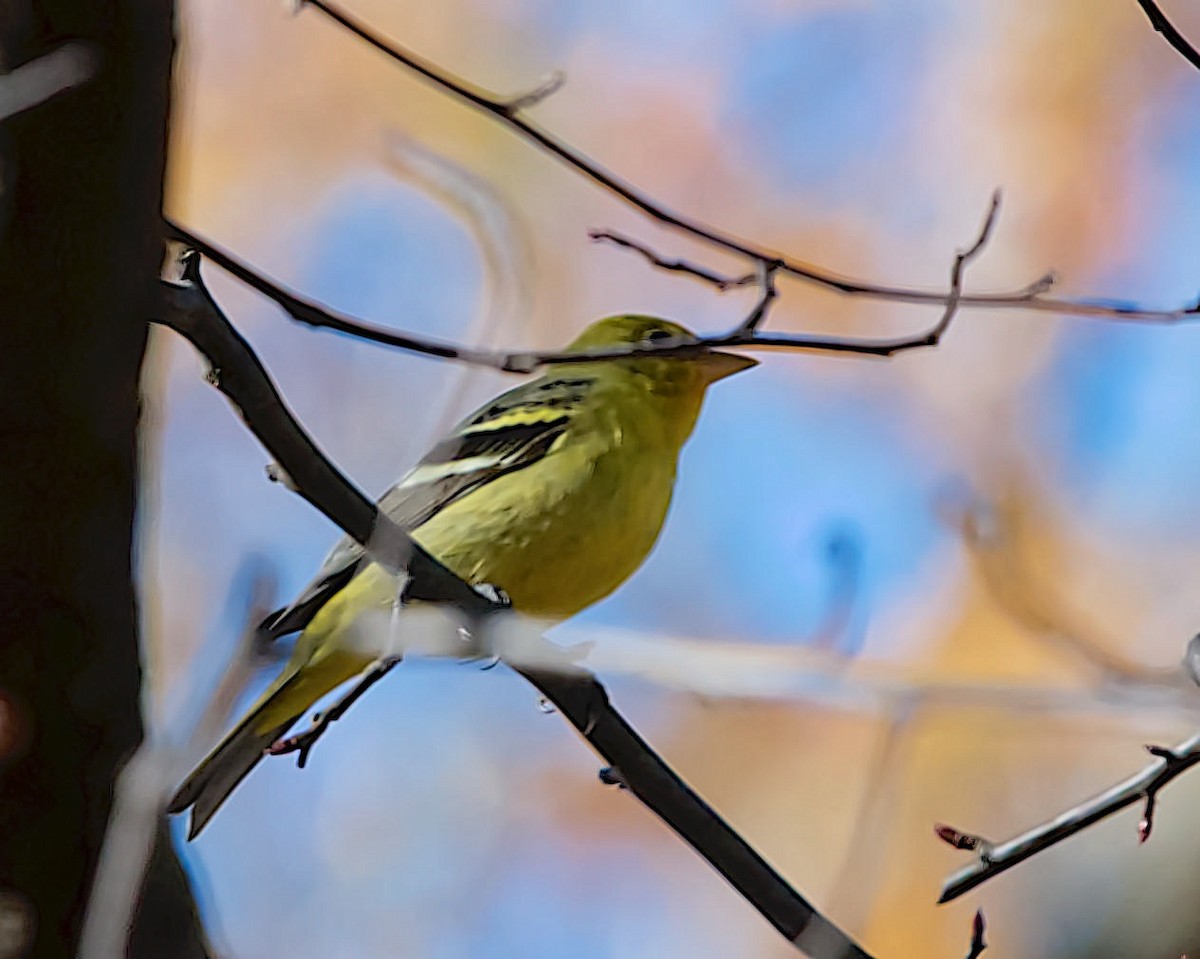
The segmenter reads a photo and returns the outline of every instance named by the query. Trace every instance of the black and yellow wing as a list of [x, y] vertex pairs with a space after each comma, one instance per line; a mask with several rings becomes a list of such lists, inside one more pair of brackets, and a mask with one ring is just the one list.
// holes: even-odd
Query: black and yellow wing
[[[547, 376], [507, 391], [462, 421], [377, 501], [380, 509], [404, 530], [415, 530], [442, 509], [497, 478], [532, 465], [550, 453], [593, 388], [594, 380], [583, 376]], [[287, 607], [267, 616], [260, 628], [275, 638], [304, 628], [320, 608], [355, 576], [364, 558], [365, 548], [347, 536], [335, 545], [311, 584]]]

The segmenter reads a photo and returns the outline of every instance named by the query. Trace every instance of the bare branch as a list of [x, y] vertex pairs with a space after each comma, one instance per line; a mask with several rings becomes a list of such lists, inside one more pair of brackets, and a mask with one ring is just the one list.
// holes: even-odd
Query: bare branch
[[867, 768], [849, 836], [849, 841], [827, 900], [828, 907], [839, 915], [850, 927], [861, 927], [868, 922], [872, 905], [878, 902], [878, 892], [885, 878], [885, 871], [879, 868], [880, 850], [887, 848], [888, 831], [901, 798], [906, 741], [914, 734], [923, 698], [919, 696], [897, 697], [894, 708], [883, 713], [884, 727], [880, 738], [866, 762]]
[[183, 335], [211, 362], [210, 381], [233, 402], [251, 431], [281, 465], [298, 493], [356, 539], [371, 545], [372, 557], [390, 570], [407, 572], [414, 582], [414, 598], [452, 603], [464, 609], [482, 610], [478, 604], [487, 601], [449, 571], [385, 516], [319, 450], [284, 404], [261, 362], [224, 315], [200, 280], [198, 255], [189, 252], [180, 259], [180, 281], [161, 283], [163, 313], [155, 320]]
[[952, 273], [952, 288], [939, 321], [927, 331], [914, 336], [863, 340], [764, 332], [759, 327], [775, 297], [774, 274], [781, 268], [778, 260], [760, 260], [757, 278], [762, 288], [758, 302], [747, 317], [727, 333], [687, 339], [667, 339], [644, 344], [576, 352], [486, 350], [389, 330], [333, 311], [274, 282], [233, 255], [167, 219], [166, 224], [170, 236], [197, 251], [275, 303], [296, 320], [311, 327], [328, 329], [390, 347], [512, 373], [529, 373], [545, 365], [563, 365], [647, 355], [694, 356], [715, 348], [828, 352], [884, 357], [911, 350], [936, 346], [962, 303], [961, 279], [964, 266], [979, 253], [987, 241], [996, 213], [998, 199], [994, 198], [983, 228], [969, 251], [957, 253]]
[[1194, 67], [1200, 70], [1200, 53], [1170, 22], [1154, 0], [1136, 0], [1156, 31], [1162, 35], [1172, 47], [1184, 57]]
[[[779, 261], [779, 270], [839, 293], [897, 302], [946, 305], [951, 293], [892, 286], [859, 280], [747, 242], [671, 210], [576, 149], [526, 119], [511, 101], [497, 96], [454, 75], [379, 34], [329, 0], [302, 0], [302, 6], [312, 7], [372, 47], [445, 92], [501, 122], [511, 130], [649, 218], [674, 231], [692, 236], [718, 248], [758, 263]], [[1038, 283], [1014, 293], [960, 295], [964, 307], [1012, 308], [1113, 319], [1174, 322], [1200, 312], [1200, 304], [1164, 310], [1095, 299], [1070, 299], [1045, 297]], [[702, 276], [696, 270], [681, 269]]]
[[[485, 595], [459, 580], [415, 545], [327, 460], [284, 405], [256, 355], [228, 321], [202, 285], [195, 256], [186, 260], [182, 283], [163, 283], [163, 323], [185, 336], [211, 363], [216, 384], [239, 410], [251, 431], [270, 451], [304, 497], [380, 558], [412, 576], [409, 592], [421, 598], [446, 602], [472, 616], [485, 616], [495, 608]], [[679, 778], [614, 709], [603, 686], [588, 672], [564, 675], [560, 669], [516, 668], [568, 720], [612, 768], [619, 769], [627, 789], [705, 858], [750, 903], [792, 944], [815, 959], [870, 959], [870, 955], [801, 896], [713, 810]], [[383, 551], [376, 552], [382, 531], [389, 531]], [[414, 593], [411, 585], [425, 579], [424, 588]]]
[[752, 341], [756, 332], [765, 320], [768, 310], [777, 296], [775, 277], [780, 265], [779, 260], [769, 261], [764, 260], [758, 263], [757, 277], [760, 295], [750, 314], [735, 329], [732, 335], [745, 337], [748, 341]]
[[[231, 660], [214, 691], [204, 698], [204, 706], [193, 721], [190, 710], [164, 730], [156, 730], [146, 737], [117, 778], [113, 804], [86, 911], [78, 953], [79, 959], [107, 959], [128, 954], [127, 947], [134, 917], [156, 841], [169, 791], [175, 787], [182, 764], [192, 762], [193, 754], [208, 748], [228, 719], [237, 696], [243, 691], [262, 653], [254, 628], [269, 608], [264, 596], [273, 589], [264, 574], [254, 577], [243, 618], [245, 625]], [[190, 724], [190, 729], [178, 731], [170, 727]]]
[[950, 290], [941, 319], [927, 335], [929, 346], [936, 346], [948, 327], [962, 302], [962, 277], [965, 267], [978, 256], [990, 238], [999, 210], [1001, 194], [999, 188], [993, 192], [985, 218], [976, 239], [972, 245], [964, 251], [957, 251], [951, 273]]
[[1158, 792], [1179, 775], [1200, 762], [1200, 733], [1171, 748], [1146, 747], [1157, 759], [1139, 773], [1046, 822], [1012, 839], [1000, 843], [983, 845], [975, 861], [952, 875], [944, 883], [938, 903], [948, 902], [1038, 853], [1085, 829], [1095, 823], [1139, 801], [1145, 801], [1145, 811], [1139, 826], [1139, 836], [1144, 842], [1152, 830], [1154, 808]]
[[690, 276], [712, 285], [720, 292], [737, 287], [753, 284], [758, 276], [752, 272], [736, 277], [726, 276], [681, 259], [665, 259], [643, 243], [618, 232], [607, 229], [589, 231], [588, 236], [593, 242], [605, 242], [637, 252], [652, 266], [665, 272], [673, 272]]
[[95, 45], [79, 41], [68, 41], [51, 51], [0, 76], [0, 121], [37, 106], [94, 78], [100, 68], [100, 53]]

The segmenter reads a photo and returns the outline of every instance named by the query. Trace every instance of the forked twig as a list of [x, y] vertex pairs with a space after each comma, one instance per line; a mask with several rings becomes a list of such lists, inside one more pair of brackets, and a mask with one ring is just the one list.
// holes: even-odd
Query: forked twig
[[[742, 240], [675, 212], [523, 116], [521, 98], [502, 98], [462, 79], [373, 30], [330, 0], [300, 0], [299, 6], [314, 9], [389, 58], [445, 92], [494, 119], [649, 218], [674, 231], [690, 235], [718, 249], [743, 257], [756, 264], [778, 262], [780, 271], [840, 293], [889, 301], [919, 304], [945, 304], [950, 294], [874, 283], [853, 278]], [[1012, 292], [960, 295], [961, 305], [970, 307], [1011, 308], [1115, 319], [1173, 322], [1200, 312], [1200, 304], [1164, 310], [1097, 299], [1050, 298], [1035, 284]], [[683, 269], [699, 276], [710, 271]]]
[[1158, 792], [1179, 775], [1200, 762], [1200, 733], [1171, 748], [1147, 746], [1156, 760], [1137, 774], [1046, 822], [1004, 842], [993, 843], [948, 827], [939, 827], [939, 836], [957, 848], [975, 850], [977, 854], [973, 862], [946, 879], [938, 903], [946, 903], [1029, 858], [1132, 804], [1142, 801], [1146, 804], [1138, 829], [1140, 840], [1144, 842], [1150, 835]]
[[595, 229], [588, 232], [588, 238], [594, 242], [609, 243], [618, 247], [630, 250], [638, 254], [655, 268], [665, 272], [672, 272], [692, 277], [713, 286], [720, 292], [752, 284], [757, 280], [755, 272], [746, 273], [736, 277], [724, 275], [682, 259], [666, 259], [642, 242], [610, 229]]
[[964, 267], [980, 253], [990, 236], [998, 212], [999, 192], [995, 193], [983, 225], [970, 249], [957, 253], [951, 273], [951, 287], [938, 322], [924, 332], [912, 336], [883, 339], [846, 339], [765, 332], [760, 327], [776, 295], [774, 276], [781, 267], [780, 261], [761, 260], [756, 278], [761, 286], [760, 296], [751, 312], [727, 333], [580, 352], [546, 351], [508, 351], [480, 349], [391, 330], [331, 310], [269, 279], [237, 257], [168, 220], [166, 224], [169, 235], [198, 252], [281, 307], [292, 318], [311, 327], [327, 329], [394, 348], [511, 373], [530, 373], [542, 366], [575, 364], [603, 359], [618, 359], [652, 354], [684, 357], [698, 355], [715, 348], [832, 352], [855, 355], [887, 357], [911, 350], [936, 346], [964, 301], [961, 284]]

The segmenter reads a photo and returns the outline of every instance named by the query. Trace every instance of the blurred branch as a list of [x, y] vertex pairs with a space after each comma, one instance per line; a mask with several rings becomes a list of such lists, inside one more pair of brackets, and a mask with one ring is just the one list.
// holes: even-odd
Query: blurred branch
[[[393, 560], [393, 568], [407, 568], [410, 593], [425, 599], [439, 598], [478, 618], [493, 611], [494, 605], [423, 552], [328, 461], [285, 407], [258, 358], [229, 322], [201, 282], [198, 256], [187, 254], [180, 282], [163, 282], [161, 322], [185, 336], [212, 363], [212, 380], [239, 410], [251, 431], [277, 458], [299, 493], [374, 553], [380, 541], [408, 549], [381, 558]], [[697, 851], [786, 938], [814, 959], [869, 959], [869, 955], [800, 895], [662, 761], [610, 704], [605, 688], [589, 673], [516, 667], [581, 733], [639, 799]]]
[[826, 561], [829, 571], [829, 589], [825, 612], [813, 633], [804, 640], [805, 645], [817, 649], [839, 654], [848, 661], [858, 652], [864, 638], [865, 628], [861, 623], [855, 624], [855, 610], [861, 601], [862, 549], [855, 531], [850, 529], [838, 529], [833, 531], [824, 548]]
[[490, 180], [398, 131], [390, 130], [384, 140], [384, 158], [388, 169], [398, 177], [435, 199], [441, 207], [452, 212], [470, 234], [481, 257], [484, 273], [479, 308], [469, 338], [473, 342], [482, 341], [484, 330], [502, 327], [507, 320], [524, 321], [531, 313], [531, 242], [527, 225]]
[[[905, 303], [947, 304], [954, 292], [933, 292], [873, 283], [852, 278], [739, 239], [673, 211], [563, 141], [526, 119], [522, 114], [527, 98], [502, 98], [464, 80], [382, 36], [329, 0], [299, 0], [298, 7], [312, 7], [369, 45], [447, 93], [496, 120], [662, 226], [690, 236], [759, 265], [774, 265], [779, 271], [844, 294]], [[1099, 300], [1053, 298], [1044, 295], [1046, 287], [1036, 284], [1013, 293], [959, 295], [962, 306], [1026, 309], [1056, 313], [1130, 320], [1177, 321], [1200, 311], [1200, 303], [1171, 310], [1154, 310], [1135, 305]], [[681, 267], [679, 271], [692, 273], [701, 278], [710, 271], [700, 268]]]
[[957, 848], [977, 850], [977, 856], [973, 862], [945, 880], [938, 903], [946, 903], [1029, 858], [1122, 809], [1140, 801], [1145, 803], [1143, 818], [1139, 824], [1139, 836], [1142, 842], [1151, 835], [1157, 792], [1179, 775], [1200, 762], [1200, 733], [1171, 748], [1152, 746], [1146, 747], [1157, 759], [1139, 773], [1023, 834], [1001, 843], [993, 843], [978, 836], [960, 832], [950, 827], [938, 827], [939, 836]]
[[1093, 628], [1048, 587], [1046, 579], [1031, 572], [1021, 547], [1031, 531], [1041, 526], [1036, 513], [1032, 519], [1022, 514], [1029, 511], [1032, 498], [1019, 482], [989, 503], [970, 496], [963, 503], [943, 503], [943, 512], [959, 532], [981, 580], [999, 606], [1008, 616], [1053, 647], [1067, 651], [1096, 669], [1106, 681], [1181, 688], [1189, 681], [1179, 667], [1160, 669], [1146, 667], [1110, 651], [1111, 644], [1093, 635]]
[[886, 847], [889, 816], [902, 804], [898, 791], [902, 779], [904, 744], [913, 733], [922, 703], [920, 697], [898, 697], [895, 708], [887, 712], [882, 737], [872, 752], [850, 834], [850, 840], [834, 881], [828, 903], [850, 927], [860, 927], [867, 922], [886, 872], [878, 867], [881, 856]]
[[53, 50], [0, 76], [0, 121], [37, 106], [94, 78], [100, 66], [99, 49], [93, 44], [76, 40], [64, 43]]
[[271, 281], [239, 259], [168, 220], [167, 227], [172, 236], [273, 301], [297, 321], [316, 328], [324, 328], [391, 347], [513, 373], [529, 373], [542, 366], [569, 364], [644, 355], [693, 356], [714, 348], [740, 348], [835, 352], [886, 357], [908, 350], [937, 346], [963, 300], [961, 284], [963, 270], [982, 250], [990, 236], [999, 208], [999, 192], [993, 195], [985, 220], [972, 246], [956, 254], [951, 273], [951, 286], [938, 323], [917, 336], [875, 340], [854, 340], [761, 332], [760, 327], [775, 296], [774, 275], [781, 267], [779, 261], [762, 261], [757, 274], [761, 294], [752, 311], [728, 333], [685, 340], [668, 339], [640, 345], [578, 352], [538, 351], [508, 352], [467, 347], [390, 330], [334, 312]]
[[1183, 661], [1183, 668], [1188, 678], [1196, 685], [1200, 685], [1200, 634], [1192, 637], [1186, 649]]
[[256, 625], [271, 608], [266, 599], [269, 588], [264, 578], [257, 578], [242, 618], [245, 624], [233, 656], [212, 694], [204, 698], [203, 708], [186, 737], [152, 733], [144, 739], [117, 779], [114, 802], [93, 884], [81, 937], [78, 959], [104, 959], [126, 955], [133, 917], [154, 849], [166, 802], [184, 765], [211, 743], [228, 720], [237, 696], [247, 684], [261, 655]]
[[610, 229], [589, 230], [588, 237], [594, 242], [605, 242], [637, 253], [653, 267], [662, 271], [679, 273], [712, 285], [720, 292], [753, 284], [758, 277], [752, 272], [736, 276], [727, 276], [682, 259], [666, 259], [642, 242]]
[[1174, 26], [1167, 18], [1154, 0], [1136, 0], [1156, 31], [1162, 35], [1172, 47], [1184, 57], [1194, 67], [1200, 70], [1200, 54]]
[[[461, 335], [465, 342], [490, 347], [507, 341], [526, 329], [534, 313], [533, 280], [533, 243], [529, 224], [492, 181], [445, 155], [396, 130], [387, 131], [384, 138], [384, 159], [389, 172], [436, 200], [441, 209], [449, 210], [470, 234], [481, 260], [482, 274], [474, 310]], [[458, 418], [460, 404], [454, 399], [471, 390], [468, 380], [474, 369], [460, 363], [448, 369], [438, 384], [439, 410], [406, 424], [405, 442], [416, 449], [426, 446], [451, 429]]]

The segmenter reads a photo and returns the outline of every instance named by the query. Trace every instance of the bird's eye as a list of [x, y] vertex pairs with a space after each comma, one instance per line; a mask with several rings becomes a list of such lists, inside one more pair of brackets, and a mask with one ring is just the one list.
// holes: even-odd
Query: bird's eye
[[672, 338], [672, 334], [666, 330], [656, 329], [646, 333], [646, 339], [649, 341], [659, 341]]

